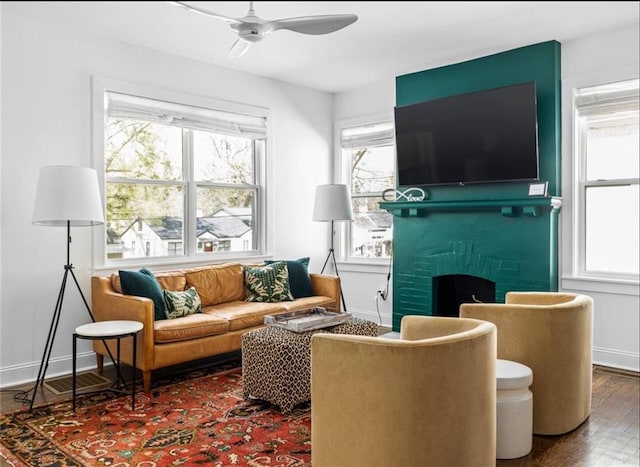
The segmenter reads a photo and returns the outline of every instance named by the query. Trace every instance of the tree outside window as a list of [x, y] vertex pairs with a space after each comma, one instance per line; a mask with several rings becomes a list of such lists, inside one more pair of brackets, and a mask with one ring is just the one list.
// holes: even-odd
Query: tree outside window
[[[112, 260], [148, 257], [189, 256], [200, 253], [213, 254], [220, 252], [256, 252], [260, 243], [256, 220], [260, 191], [257, 158], [264, 154], [264, 138], [260, 135], [233, 135], [223, 131], [216, 131], [218, 126], [225, 128], [224, 113], [157, 101], [150, 99], [107, 93], [108, 109], [105, 125], [105, 155], [107, 258]], [[229, 113], [231, 119], [238, 117]]]

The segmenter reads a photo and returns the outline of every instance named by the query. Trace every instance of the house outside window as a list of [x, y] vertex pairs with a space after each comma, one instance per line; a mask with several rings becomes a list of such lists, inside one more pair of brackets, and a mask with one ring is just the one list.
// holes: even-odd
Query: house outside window
[[343, 172], [343, 179], [350, 188], [354, 215], [354, 221], [346, 224], [346, 233], [342, 247], [343, 255], [347, 260], [379, 259], [390, 258], [392, 254], [393, 226], [393, 215], [387, 211], [380, 209], [379, 203], [383, 201], [382, 192], [389, 188], [395, 188], [395, 151], [393, 122], [385, 122], [346, 127], [340, 130], [340, 141]]
[[576, 155], [575, 192], [577, 203], [575, 269], [582, 276], [638, 280], [640, 257], [639, 250], [640, 202], [639, 190], [640, 168], [639, 95], [637, 79], [628, 81], [579, 89], [574, 93], [575, 111], [575, 141]]
[[262, 108], [256, 115], [248, 115], [106, 90], [104, 94], [106, 109], [104, 132], [104, 168], [106, 211], [106, 260], [175, 257], [191, 258], [197, 255], [213, 255], [222, 252], [244, 255], [260, 254], [265, 244], [262, 222], [264, 218], [263, 196], [265, 185], [262, 171], [266, 149], [266, 116]]

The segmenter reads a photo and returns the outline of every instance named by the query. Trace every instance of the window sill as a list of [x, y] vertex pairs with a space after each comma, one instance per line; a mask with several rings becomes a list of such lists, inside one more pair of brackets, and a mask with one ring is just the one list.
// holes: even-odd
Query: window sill
[[616, 295], [625, 295], [640, 296], [640, 286], [639, 281], [618, 279], [605, 278], [581, 276], [563, 276], [561, 279], [561, 289], [566, 290], [571, 290], [604, 293]]
[[370, 260], [364, 260], [337, 261], [337, 265], [339, 272], [350, 272], [365, 273], [384, 274], [388, 273], [390, 269], [390, 259]]

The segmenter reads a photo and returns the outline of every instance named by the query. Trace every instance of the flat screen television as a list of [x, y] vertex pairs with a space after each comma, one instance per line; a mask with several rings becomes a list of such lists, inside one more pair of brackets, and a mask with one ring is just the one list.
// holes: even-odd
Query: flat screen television
[[403, 106], [396, 106], [394, 110], [395, 118], [397, 177], [399, 186], [414, 186], [481, 183], [538, 180], [539, 174], [536, 87], [534, 81], [520, 84], [441, 98]]

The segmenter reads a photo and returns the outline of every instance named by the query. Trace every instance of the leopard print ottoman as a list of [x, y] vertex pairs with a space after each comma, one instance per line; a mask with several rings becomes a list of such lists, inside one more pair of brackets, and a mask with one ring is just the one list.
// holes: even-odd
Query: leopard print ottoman
[[245, 333], [242, 337], [242, 359], [243, 395], [246, 400], [251, 397], [269, 402], [278, 406], [284, 414], [291, 412], [296, 405], [310, 400], [311, 388], [311, 339], [314, 334], [324, 332], [343, 334], [378, 336], [378, 327], [376, 323], [352, 317], [348, 322], [335, 326], [304, 332], [295, 332], [276, 327], [267, 327]]

